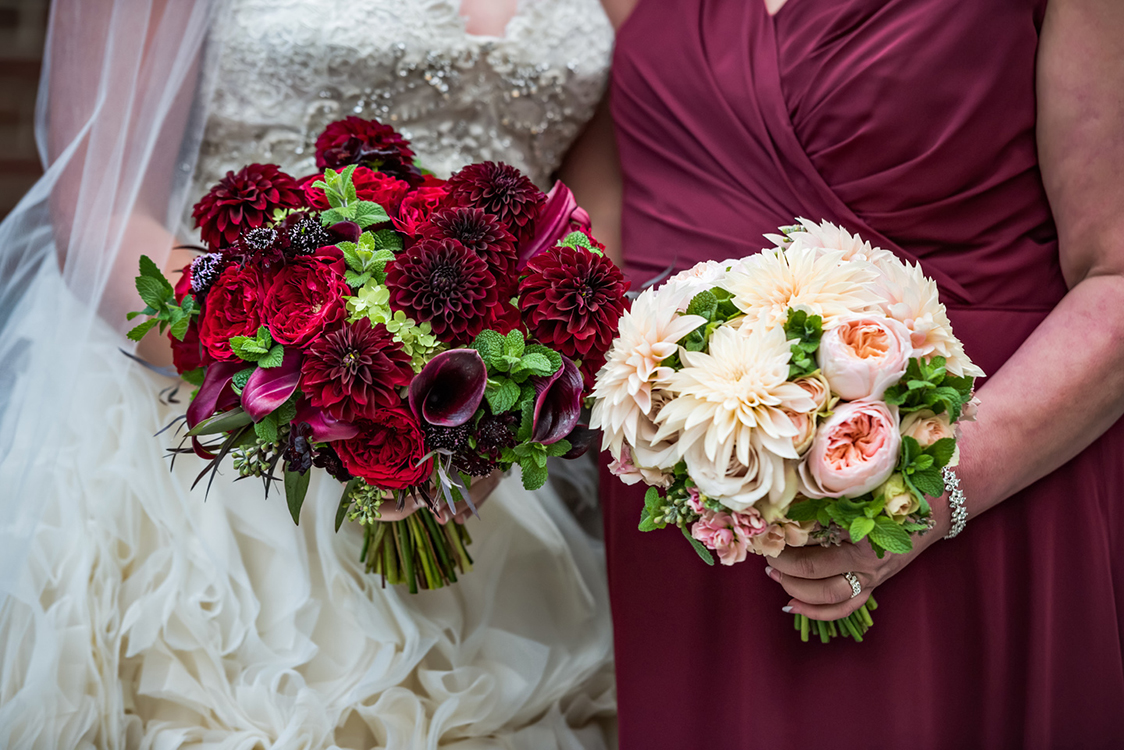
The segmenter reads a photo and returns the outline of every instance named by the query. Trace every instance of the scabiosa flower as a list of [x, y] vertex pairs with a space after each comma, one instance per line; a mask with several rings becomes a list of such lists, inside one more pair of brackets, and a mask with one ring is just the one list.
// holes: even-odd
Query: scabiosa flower
[[431, 216], [428, 223], [422, 230], [422, 236], [428, 238], [443, 238], [454, 239], [483, 259], [499, 280], [512, 279], [517, 255], [513, 237], [498, 219], [479, 208], [465, 206], [440, 209]]
[[331, 445], [326, 444], [317, 449], [315, 456], [312, 459], [312, 464], [318, 468], [322, 468], [331, 476], [340, 482], [347, 483], [352, 479], [352, 476], [343, 463], [343, 462]]
[[408, 384], [413, 377], [410, 359], [383, 325], [371, 325], [368, 320], [362, 319], [319, 337], [308, 347], [302, 367], [301, 388], [314, 406], [324, 409], [337, 419], [352, 422], [362, 418], [370, 419], [381, 408], [400, 406], [401, 400], [395, 389]]
[[618, 322], [625, 308], [625, 293], [629, 286], [619, 269], [605, 255], [598, 255], [581, 248], [563, 247], [539, 254], [529, 262], [526, 269], [528, 274], [520, 284], [520, 307], [529, 330], [533, 337], [564, 355], [576, 359], [597, 358], [604, 354], [615, 336]]
[[281, 228], [287, 235], [287, 243], [286, 250], [288, 255], [295, 256], [310, 255], [320, 248], [333, 244], [334, 240], [331, 234], [318, 220], [307, 214], [293, 214], [285, 220]]
[[411, 165], [415, 155], [404, 138], [391, 127], [372, 120], [351, 116], [329, 124], [318, 138], [315, 145], [317, 169], [331, 168], [337, 170], [352, 164], [391, 161], [397, 164]]
[[278, 208], [297, 208], [302, 205], [303, 192], [294, 178], [283, 172], [275, 165], [252, 164], [235, 173], [231, 171], [194, 206], [192, 215], [205, 243], [215, 250], [232, 245], [243, 231], [264, 225]]
[[477, 207], [495, 216], [522, 242], [533, 237], [535, 218], [546, 197], [530, 180], [517, 169], [506, 164], [488, 161], [467, 166], [452, 176], [446, 184], [449, 204], [454, 205]]
[[497, 416], [487, 412], [479, 421], [476, 427], [475, 436], [478, 450], [497, 459], [503, 448], [514, 447], [515, 443], [515, 430], [517, 426], [517, 418], [515, 414], [507, 413]]
[[205, 294], [227, 265], [227, 258], [219, 253], [209, 253], [200, 255], [193, 259], [190, 265], [190, 291], [199, 301]]
[[419, 242], [388, 264], [386, 285], [391, 291], [390, 306], [417, 320], [430, 322], [434, 336], [449, 343], [468, 343], [481, 331], [486, 313], [498, 300], [495, 280], [484, 261], [456, 240], [444, 239], [427, 239]]
[[235, 245], [229, 249], [231, 255], [241, 255], [242, 259], [256, 261], [265, 268], [280, 263], [285, 257], [285, 246], [287, 238], [272, 227], [266, 226], [260, 226], [244, 232], [240, 235]]

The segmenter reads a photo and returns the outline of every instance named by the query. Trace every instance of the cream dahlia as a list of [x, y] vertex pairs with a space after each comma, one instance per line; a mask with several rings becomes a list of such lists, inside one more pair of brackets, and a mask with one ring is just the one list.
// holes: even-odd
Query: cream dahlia
[[877, 263], [887, 257], [894, 257], [891, 252], [871, 245], [857, 234], [853, 235], [841, 227], [825, 221], [818, 225], [806, 219], [798, 218], [801, 230], [791, 231], [787, 235], [793, 246], [809, 247], [824, 251], [838, 251], [842, 253], [844, 261], [859, 260]]
[[875, 267], [864, 261], [843, 261], [843, 252], [795, 245], [785, 250], [770, 249], [749, 257], [727, 275], [725, 288], [732, 293], [735, 305], [747, 314], [747, 322], [759, 323], [768, 328], [782, 326], [787, 318], [789, 308], [796, 307], [822, 317], [825, 330], [831, 328], [837, 318], [869, 310], [878, 303], [877, 297], [866, 288], [878, 277]]
[[878, 296], [880, 306], [886, 315], [902, 323], [909, 329], [914, 357], [925, 358], [936, 356], [946, 357], [946, 370], [956, 376], [984, 377], [984, 371], [971, 362], [958, 338], [954, 334], [944, 304], [940, 302], [937, 284], [924, 274], [919, 264], [907, 264], [892, 255], [879, 261], [877, 265], [879, 276], [870, 289]]
[[790, 351], [783, 328], [745, 327], [738, 330], [725, 326], [715, 331], [709, 342], [709, 353], [680, 351], [684, 368], [667, 377], [667, 388], [677, 396], [661, 410], [655, 421], [661, 426], [655, 437], [656, 442], [678, 434], [678, 451], [681, 456], [702, 439], [706, 458], [720, 467], [727, 466], [732, 454], [745, 466], [751, 465], [755, 439], [766, 450], [785, 458], [798, 458], [792, 440], [798, 430], [784, 410], [803, 413], [816, 410], [816, 402], [805, 388], [788, 381]]
[[740, 264], [741, 259], [731, 259], [723, 261], [706, 260], [671, 277], [658, 289], [657, 295], [662, 305], [669, 305], [679, 310], [685, 310], [695, 295], [718, 286], [722, 286], [728, 270]]
[[595, 399], [590, 428], [604, 430], [602, 450], [608, 448], [619, 458], [622, 441], [635, 445], [639, 420], [652, 412], [652, 385], [669, 377], [673, 371], [662, 365], [663, 360], [676, 351], [677, 341], [706, 321], [700, 316], [678, 314], [674, 307], [660, 305], [653, 290], [645, 290], [634, 302], [630, 311], [624, 312], [620, 319], [618, 336], [608, 353], [606, 363], [599, 372], [592, 394]]

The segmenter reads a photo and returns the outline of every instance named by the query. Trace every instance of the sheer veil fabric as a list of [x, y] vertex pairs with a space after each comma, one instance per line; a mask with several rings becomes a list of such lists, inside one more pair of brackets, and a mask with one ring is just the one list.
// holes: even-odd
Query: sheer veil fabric
[[188, 492], [198, 466], [182, 460], [169, 472], [163, 449], [170, 438], [152, 434], [184, 409], [184, 394], [167, 404], [170, 381], [132, 363], [120, 353], [139, 254], [163, 263], [182, 217], [208, 121], [206, 106], [218, 84], [222, 50], [211, 31], [231, 22], [232, 5], [211, 0], [55, 0], [39, 102], [37, 140], [47, 173], [0, 227], [0, 649], [0, 746], [7, 748], [135, 747], [280, 748], [354, 747], [601, 748], [615, 708], [603, 553], [550, 490], [529, 494], [506, 481], [472, 524], [477, 568], [453, 588], [412, 597], [379, 587], [356, 563], [362, 536], [353, 528], [333, 532], [338, 483], [314, 481], [298, 528], [279, 497], [262, 500], [259, 486], [220, 476], [205, 503], [201, 491]]

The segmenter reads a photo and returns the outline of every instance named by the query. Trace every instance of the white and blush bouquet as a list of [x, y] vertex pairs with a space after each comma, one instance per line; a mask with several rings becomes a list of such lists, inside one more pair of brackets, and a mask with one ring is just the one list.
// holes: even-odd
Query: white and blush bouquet
[[[707, 564], [743, 562], [749, 553], [775, 557], [787, 546], [868, 542], [879, 556], [912, 550], [912, 535], [932, 528], [929, 498], [943, 494], [942, 468], [957, 464], [957, 421], [974, 416], [973, 379], [983, 375], [955, 336], [935, 284], [920, 269], [830, 223], [801, 221], [767, 238], [774, 246], [742, 259], [703, 262], [642, 293], [620, 319], [619, 332], [596, 379], [591, 427], [603, 429], [603, 448], [611, 452], [610, 471], [627, 484], [648, 484], [640, 530], [677, 526]], [[872, 599], [843, 621], [815, 624], [798, 614], [796, 625], [805, 640], [814, 626], [824, 641], [839, 633], [861, 640], [876, 604]]]

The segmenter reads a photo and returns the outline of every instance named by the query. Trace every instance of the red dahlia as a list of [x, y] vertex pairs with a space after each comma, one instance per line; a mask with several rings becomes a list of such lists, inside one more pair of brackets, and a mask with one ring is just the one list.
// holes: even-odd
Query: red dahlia
[[629, 287], [621, 272], [606, 256], [595, 254], [584, 249], [562, 246], [535, 256], [526, 267], [527, 275], [520, 283], [520, 307], [532, 336], [566, 356], [577, 359], [594, 359], [604, 354], [616, 333], [619, 319], [625, 308], [625, 293]]
[[526, 241], [533, 235], [535, 218], [546, 197], [530, 180], [517, 169], [506, 164], [487, 161], [467, 166], [452, 176], [446, 184], [451, 204], [476, 207], [497, 217], [519, 241]]
[[317, 169], [330, 168], [338, 170], [349, 165], [370, 162], [391, 162], [405, 166], [412, 164], [415, 155], [404, 138], [391, 127], [372, 120], [349, 116], [343, 120], [330, 123], [317, 140], [315, 145]]
[[439, 210], [431, 216], [428, 223], [422, 230], [422, 236], [428, 238], [446, 238], [456, 240], [484, 260], [499, 281], [513, 277], [517, 256], [514, 239], [497, 218], [476, 207], [453, 207]]
[[319, 337], [307, 349], [302, 367], [301, 388], [314, 406], [327, 410], [335, 418], [348, 422], [373, 418], [373, 414], [381, 408], [401, 405], [402, 400], [394, 389], [409, 384], [414, 374], [410, 364], [411, 359], [382, 324], [373, 325], [366, 318]]
[[231, 171], [194, 206], [192, 214], [204, 242], [214, 250], [232, 245], [243, 231], [263, 226], [277, 208], [297, 208], [302, 205], [303, 193], [296, 180], [274, 165], [252, 164], [235, 173]]
[[419, 322], [430, 321], [435, 336], [448, 343], [461, 344], [470, 342], [483, 328], [488, 309], [498, 304], [496, 281], [483, 260], [455, 239], [422, 239], [387, 265], [387, 285], [391, 290], [390, 306], [395, 310], [401, 310]]

